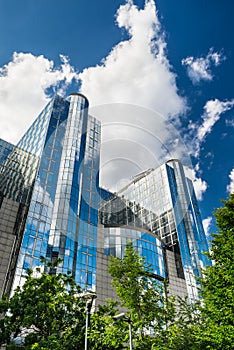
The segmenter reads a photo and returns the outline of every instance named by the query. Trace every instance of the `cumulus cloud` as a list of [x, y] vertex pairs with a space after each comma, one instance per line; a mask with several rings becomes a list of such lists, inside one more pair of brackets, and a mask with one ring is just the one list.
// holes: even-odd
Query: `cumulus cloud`
[[176, 76], [172, 69], [166, 54], [166, 44], [160, 25], [154, 1], [150, 0], [146, 1], [144, 8], [140, 9], [130, 0], [118, 8], [116, 16], [116, 25], [127, 32], [129, 39], [121, 42], [115, 46], [99, 65], [85, 69], [79, 75], [81, 83], [80, 91], [88, 97], [91, 106], [90, 113], [102, 121], [103, 125], [102, 168], [102, 183], [111, 188], [110, 179], [121, 183], [136, 173], [158, 165], [172, 157], [182, 158], [182, 154], [186, 154], [185, 149], [177, 130], [169, 122], [173, 117], [174, 125], [180, 126], [179, 117], [186, 109], [186, 102], [178, 93], [176, 82]]
[[19, 138], [26, 130], [50, 98], [48, 91], [49, 87], [55, 92], [62, 94], [73, 79], [78, 80], [78, 74], [69, 63], [68, 59], [64, 56], [60, 54], [61, 63], [60, 67], [55, 67], [54, 62], [49, 60], [43, 56], [35, 56], [30, 53], [14, 53], [12, 61], [0, 68], [0, 95], [1, 99], [0, 110], [0, 118], [1, 122], [0, 137], [10, 142], [15, 143], [19, 140]]
[[182, 65], [186, 66], [188, 75], [191, 80], [193, 84], [196, 84], [203, 80], [210, 81], [214, 78], [213, 77], [211, 70], [212, 65], [216, 66], [220, 65], [220, 64], [225, 58], [221, 53], [215, 52], [214, 53], [212, 47], [206, 57], [202, 57], [196, 58], [192, 56], [190, 56], [182, 60]]
[[87, 95], [92, 106], [108, 103], [120, 103], [137, 104], [144, 107], [149, 108], [161, 113], [166, 117], [170, 115], [174, 116], [183, 112], [185, 108], [185, 102], [178, 94], [178, 90], [176, 84], [176, 77], [166, 56], [166, 45], [163, 34], [160, 30], [160, 24], [157, 15], [155, 4], [153, 0], [146, 1], [144, 9], [139, 9], [134, 5], [132, 1], [128, 1], [117, 10], [116, 22], [119, 28], [124, 28], [127, 32], [129, 36], [129, 40], [122, 41], [112, 49], [108, 56], [104, 58], [101, 64], [94, 67], [87, 68], [80, 74], [81, 84], [81, 91]]
[[222, 114], [234, 107], [234, 99], [229, 101], [221, 101], [217, 99], [207, 101], [204, 107], [204, 112], [202, 116], [201, 115], [202, 122], [199, 126], [198, 122], [197, 124], [191, 123], [189, 127], [192, 135], [194, 135], [194, 130], [196, 130], [195, 137], [191, 145], [192, 148], [191, 151], [195, 157], [199, 157], [200, 153], [201, 145], [205, 140], [207, 135], [211, 132], [215, 124], [220, 118]]
[[227, 190], [229, 193], [233, 193], [234, 191], [234, 168], [233, 168], [229, 175], [230, 180], [230, 184], [227, 186]]
[[198, 163], [197, 166], [195, 168], [191, 168], [185, 167], [185, 175], [193, 181], [194, 190], [196, 195], [197, 200], [201, 201], [203, 199], [203, 195], [206, 191], [208, 186], [206, 181], [202, 180], [200, 176], [197, 174], [199, 174]]
[[207, 189], [207, 185], [206, 181], [205, 181], [198, 177], [194, 177], [193, 183], [195, 192], [196, 194], [197, 199], [200, 201], [203, 199], [203, 195], [206, 191]]
[[206, 136], [206, 135], [210, 133], [214, 125], [219, 119], [222, 113], [223, 113], [231, 109], [234, 105], [234, 100], [222, 102], [217, 99], [213, 100], [211, 100], [207, 102], [204, 108], [205, 112], [202, 116], [203, 122], [199, 129], [198, 130], [197, 136], [199, 141], [203, 141], [203, 140]]
[[[112, 190], [116, 191], [122, 187], [121, 184], [132, 179], [131, 177], [149, 168], [156, 168], [166, 160], [177, 158], [179, 152], [185, 163], [191, 166], [190, 157], [177, 129], [160, 114], [150, 109], [147, 109], [139, 106], [128, 104], [111, 104], [101, 105], [90, 109], [102, 117], [102, 134], [101, 157], [101, 169], [102, 185]], [[172, 138], [168, 141], [169, 136]]]
[[[217, 99], [207, 101], [204, 107], [204, 112], [201, 117], [201, 122], [193, 123], [191, 122], [189, 125], [189, 131], [186, 137], [186, 142], [189, 153], [197, 159], [197, 163], [195, 167], [190, 171], [188, 175], [193, 181], [196, 194], [198, 200], [202, 200], [204, 194], [207, 188], [207, 184], [206, 181], [202, 180], [200, 176], [200, 162], [199, 162], [202, 144], [203, 144], [207, 136], [212, 130], [216, 122], [220, 119], [222, 114], [233, 108], [234, 104], [234, 100], [226, 101], [221, 101]], [[212, 153], [208, 153], [205, 158], [212, 157]]]
[[210, 228], [210, 227], [212, 223], [212, 217], [210, 216], [208, 217], [204, 219], [203, 219], [202, 223], [203, 223], [204, 230], [207, 237], [208, 236], [209, 238]]

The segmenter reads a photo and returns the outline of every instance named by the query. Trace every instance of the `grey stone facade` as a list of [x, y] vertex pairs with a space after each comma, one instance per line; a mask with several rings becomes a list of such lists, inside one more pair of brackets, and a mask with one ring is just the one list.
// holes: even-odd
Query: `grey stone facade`
[[181, 278], [179, 278], [177, 273], [175, 257], [174, 252], [170, 251], [171, 250], [166, 250], [166, 254], [168, 271], [168, 289], [169, 295], [173, 295], [178, 296], [183, 298], [188, 296], [185, 279]]
[[15, 228], [17, 224], [17, 221], [20, 204], [10, 199], [3, 198], [2, 202], [0, 206], [0, 219], [1, 217], [0, 224], [0, 297], [5, 289], [7, 284], [9, 268], [14, 255], [16, 240]]

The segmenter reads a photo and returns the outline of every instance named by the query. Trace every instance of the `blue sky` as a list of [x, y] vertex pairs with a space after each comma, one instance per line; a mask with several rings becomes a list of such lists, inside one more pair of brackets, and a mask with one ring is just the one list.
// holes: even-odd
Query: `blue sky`
[[234, 128], [234, 47], [232, 35], [234, 31], [233, 13], [234, 5], [230, 0], [217, 1], [183, 0], [176, 2], [172, 0], [126, 1], [96, 1], [70, 0], [66, 1], [2, 0], [0, 4], [0, 116], [1, 123], [0, 138], [15, 143], [55, 92], [64, 95], [79, 90], [87, 96], [90, 102], [91, 113], [101, 119], [104, 125], [103, 139], [102, 180], [105, 186], [112, 187], [111, 178], [121, 186], [136, 173], [159, 164], [171, 157], [178, 157], [191, 168], [190, 175], [194, 179], [203, 219], [206, 227], [213, 229], [211, 218], [212, 212], [234, 187], [234, 166], [233, 162]]

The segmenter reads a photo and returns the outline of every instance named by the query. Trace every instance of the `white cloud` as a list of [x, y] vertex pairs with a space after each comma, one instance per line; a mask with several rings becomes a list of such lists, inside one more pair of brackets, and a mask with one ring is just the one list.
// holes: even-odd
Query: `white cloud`
[[[184, 145], [177, 130], [167, 123], [172, 117], [176, 125], [180, 126], [179, 117], [186, 109], [186, 101], [179, 96], [176, 84], [176, 79], [166, 55], [166, 45], [159, 21], [154, 0], [147, 0], [144, 8], [140, 10], [129, 0], [118, 9], [116, 19], [117, 27], [125, 29], [130, 39], [121, 42], [112, 49], [108, 56], [103, 59], [101, 64], [94, 67], [87, 68], [80, 73], [81, 85], [80, 91], [88, 97], [91, 106], [90, 113], [102, 121], [103, 125], [102, 168], [102, 183], [111, 188], [115, 185], [124, 181], [136, 173], [158, 165], [172, 157], [181, 158], [183, 154], [188, 158]], [[114, 183], [109, 183], [111, 178]]]
[[195, 177], [194, 181], [193, 182], [194, 187], [197, 199], [200, 201], [203, 199], [203, 195], [206, 191], [207, 187], [207, 185], [206, 181], [205, 181], [200, 178]]
[[229, 193], [233, 193], [234, 191], [234, 168], [233, 168], [229, 175], [230, 180], [230, 184], [227, 186], [227, 190]]
[[234, 119], [228, 120], [230, 119], [227, 119], [225, 120], [226, 126], [230, 127], [234, 127]]
[[210, 236], [209, 235], [210, 232], [209, 232], [211, 224], [212, 224], [212, 217], [210, 216], [206, 218], [202, 221], [204, 229], [206, 236]]
[[186, 58], [182, 60], [182, 65], [186, 66], [188, 75], [192, 82], [195, 84], [199, 83], [201, 80], [205, 80], [209, 81], [213, 79], [213, 76], [211, 70], [211, 65], [218, 66], [225, 58], [221, 53], [215, 52], [211, 48], [210, 50], [206, 57], [203, 57], [195, 58], [192, 56]]
[[198, 166], [197, 164], [197, 168], [193, 169], [186, 167], [185, 168], [185, 173], [187, 177], [193, 181], [193, 184], [197, 200], [201, 201], [203, 199], [203, 195], [206, 191], [208, 186], [206, 182], [207, 181], [202, 180], [198, 175]]
[[[163, 116], [149, 109], [134, 105], [126, 104], [108, 104], [91, 108], [92, 114], [101, 116], [102, 120], [101, 172], [102, 185], [116, 191], [121, 188], [121, 183], [135, 175], [149, 168], [154, 168], [159, 166], [166, 160], [177, 158], [179, 152], [185, 163], [191, 166], [190, 158], [181, 138], [178, 132], [171, 123], [167, 123]], [[172, 139], [168, 140], [169, 136]]]
[[166, 44], [164, 40], [164, 36], [160, 31], [160, 24], [158, 19], [154, 1], [150, 0], [146, 2], [144, 9], [140, 10], [134, 5], [132, 1], [128, 1], [117, 10], [116, 22], [119, 28], [123, 28], [129, 33], [129, 40], [123, 41], [114, 47], [106, 58], [103, 59], [102, 64], [93, 67], [87, 68], [80, 74], [81, 84], [81, 92], [87, 96], [92, 106], [108, 103], [122, 103], [135, 104], [152, 109], [163, 114], [165, 117], [178, 115], [184, 111], [185, 107], [185, 102], [178, 94], [176, 83], [176, 77], [172, 70], [166, 55]]
[[234, 105], [234, 100], [224, 102], [220, 101], [217, 99], [213, 100], [208, 101], [204, 107], [205, 112], [202, 116], [203, 122], [201, 126], [199, 127], [197, 135], [199, 141], [203, 141], [203, 140], [206, 136], [208, 134], [211, 132], [212, 128], [216, 122], [220, 119], [221, 114], [231, 109]]
[[47, 91], [50, 88], [59, 93], [63, 93], [68, 85], [75, 79], [77, 80], [78, 75], [70, 65], [67, 58], [60, 54], [61, 66], [57, 68], [54, 67], [54, 62], [49, 60], [43, 56], [35, 56], [30, 53], [14, 53], [12, 61], [0, 68], [0, 95], [1, 99], [0, 108], [0, 118], [1, 122], [0, 137], [10, 142], [15, 143], [19, 140], [19, 138], [26, 130], [48, 101], [49, 97]]
[[[221, 101], [217, 99], [207, 101], [204, 107], [204, 112], [201, 117], [202, 121], [201, 123], [194, 123], [190, 122], [189, 127], [189, 131], [186, 143], [190, 154], [197, 158], [197, 163], [194, 169], [190, 171], [188, 175], [193, 181], [196, 194], [198, 200], [202, 200], [204, 194], [207, 188], [207, 184], [206, 181], [202, 180], [200, 176], [200, 165], [199, 161], [202, 143], [205, 141], [206, 137], [212, 130], [215, 124], [220, 118], [222, 114], [234, 107], [234, 99], [229, 101]], [[206, 158], [213, 155], [209, 152], [206, 156]], [[211, 162], [209, 166], [212, 164], [212, 159]]]
[[198, 122], [197, 124], [190, 124], [190, 131], [191, 129], [193, 136], [194, 134], [194, 130], [197, 130], [195, 138], [192, 143], [190, 143], [191, 147], [191, 151], [195, 157], [199, 157], [200, 153], [201, 145], [205, 140], [206, 136], [210, 133], [211, 133], [212, 129], [217, 121], [220, 119], [221, 115], [232, 108], [233, 108], [234, 104], [234, 99], [229, 101], [221, 101], [217, 99], [213, 99], [215, 100], [208, 100], [204, 107], [204, 112], [201, 118], [202, 118], [202, 122], [199, 126]]

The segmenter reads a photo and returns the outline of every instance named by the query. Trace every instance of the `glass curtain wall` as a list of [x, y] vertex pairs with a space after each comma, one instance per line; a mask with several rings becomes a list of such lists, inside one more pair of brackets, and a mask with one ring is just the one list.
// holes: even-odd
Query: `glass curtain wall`
[[[81, 258], [80, 251], [85, 243], [84, 237], [88, 231], [95, 242], [97, 223], [97, 212], [90, 205], [96, 193], [96, 184], [98, 180], [100, 137], [100, 123], [94, 118], [88, 116], [88, 101], [82, 94], [72, 94], [67, 99], [57, 96], [49, 103], [19, 142], [18, 146], [39, 158], [39, 163], [21, 246], [17, 263], [13, 288], [24, 283], [25, 273], [28, 268], [33, 270], [37, 267], [42, 265], [40, 257], [45, 257], [52, 261], [61, 257], [63, 261], [57, 269], [57, 272], [71, 272], [78, 283], [84, 287], [94, 288], [95, 276], [95, 259], [87, 258], [81, 274], [79, 263]], [[84, 217], [81, 215], [84, 205], [87, 205], [88, 216]], [[89, 251], [86, 255], [92, 257], [93, 252]], [[85, 187], [85, 181], [89, 183], [89, 188]], [[86, 244], [86, 253], [88, 248]]]
[[182, 164], [177, 160], [171, 160], [156, 169], [151, 169], [138, 175], [131, 183], [116, 194], [105, 204], [100, 212], [100, 222], [105, 226], [121, 226], [129, 225], [133, 227], [142, 228], [151, 232], [163, 240], [166, 249], [171, 250], [174, 254], [178, 278], [185, 279], [190, 300], [192, 301], [198, 299], [198, 288], [196, 277], [201, 276], [201, 269], [210, 263], [209, 259], [201, 252], [208, 252], [208, 245], [202, 225], [201, 218], [194, 191], [192, 181], [185, 176]]

